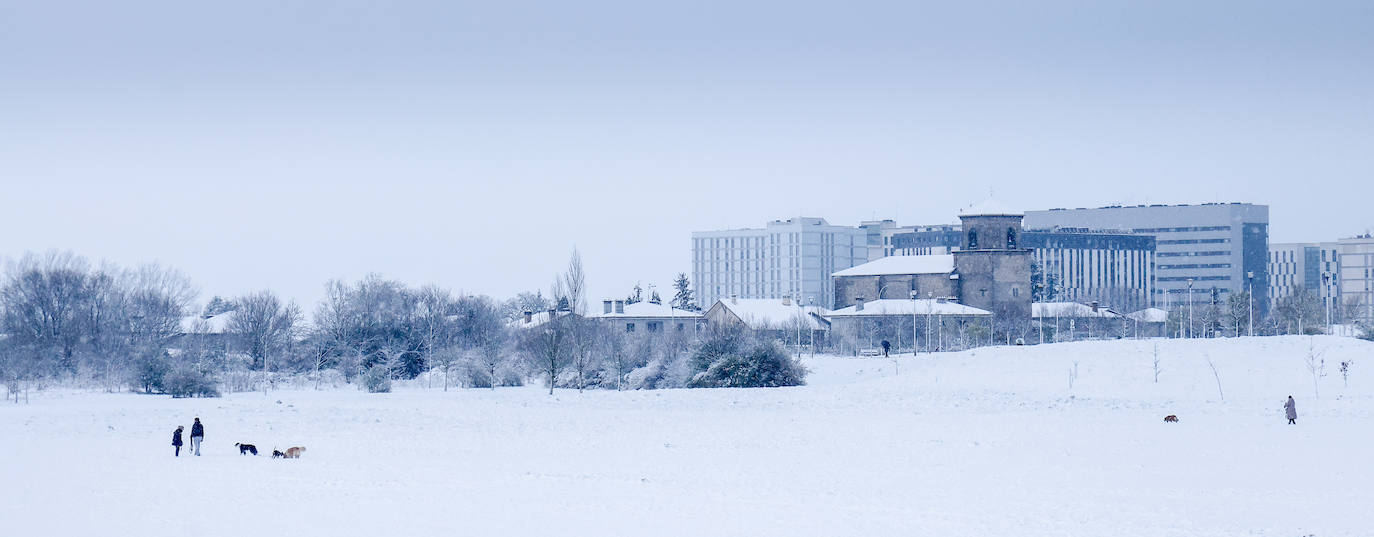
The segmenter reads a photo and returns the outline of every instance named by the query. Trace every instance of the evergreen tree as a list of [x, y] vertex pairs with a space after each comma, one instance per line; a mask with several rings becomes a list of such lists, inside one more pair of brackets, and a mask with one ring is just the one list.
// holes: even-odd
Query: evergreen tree
[[676, 294], [673, 300], [673, 304], [680, 309], [693, 310], [697, 308], [694, 302], [693, 292], [688, 279], [685, 273], [679, 273], [674, 282], [674, 286], [676, 289]]
[[1038, 262], [1032, 262], [1031, 267], [1032, 302], [1053, 302], [1058, 298], [1059, 290], [1059, 284], [1055, 275], [1046, 273]]

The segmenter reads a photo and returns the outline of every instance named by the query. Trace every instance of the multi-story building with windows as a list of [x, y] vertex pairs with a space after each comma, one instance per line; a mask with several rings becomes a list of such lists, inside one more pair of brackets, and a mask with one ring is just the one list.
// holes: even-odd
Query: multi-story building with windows
[[707, 308], [721, 298], [792, 298], [829, 309], [834, 295], [830, 274], [868, 261], [868, 231], [857, 227], [829, 225], [823, 218], [799, 217], [769, 222], [763, 229], [743, 229], [692, 233], [693, 275], [701, 306]]
[[1270, 308], [1276, 307], [1279, 301], [1298, 292], [1311, 291], [1321, 300], [1323, 308], [1333, 313], [1334, 318], [1339, 318], [1340, 293], [1340, 244], [1333, 242], [1318, 243], [1270, 243], [1268, 263]]
[[1374, 235], [1367, 233], [1363, 235], [1339, 240], [1337, 244], [1339, 256], [1338, 269], [1340, 317], [1345, 322], [1374, 323]]
[[[1153, 285], [1155, 240], [1152, 236], [1091, 231], [1084, 229], [1047, 231], [1027, 229], [1021, 235], [1021, 247], [1030, 249], [1037, 268], [1046, 284], [1053, 284], [1054, 288], [1041, 297], [1042, 301], [1096, 302], [1124, 311], [1133, 311], [1149, 307]], [[908, 226], [888, 235], [885, 244], [890, 255], [933, 255], [951, 253], [959, 247], [962, 234], [960, 225]]]
[[1239, 293], [1253, 285], [1255, 306], [1267, 308], [1269, 304], [1268, 249], [1268, 206], [1238, 203], [1211, 203], [1199, 205], [1114, 206], [1091, 209], [1057, 209], [1027, 212], [1025, 226], [1031, 229], [1055, 229], [1078, 228], [1113, 230], [1154, 237], [1156, 246], [1154, 275], [1153, 304], [1204, 303], [1215, 297], [1222, 301], [1231, 293]]

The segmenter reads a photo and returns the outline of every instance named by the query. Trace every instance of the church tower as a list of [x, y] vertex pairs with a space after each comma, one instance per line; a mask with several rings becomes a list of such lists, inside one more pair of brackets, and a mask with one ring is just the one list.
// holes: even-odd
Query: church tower
[[1031, 312], [1031, 249], [1021, 247], [1021, 240], [1023, 213], [1007, 209], [991, 201], [962, 210], [959, 216], [962, 224], [961, 248], [954, 252], [955, 269], [959, 279], [959, 299], [961, 303], [993, 312], [997, 316], [1009, 316], [1029, 319]]

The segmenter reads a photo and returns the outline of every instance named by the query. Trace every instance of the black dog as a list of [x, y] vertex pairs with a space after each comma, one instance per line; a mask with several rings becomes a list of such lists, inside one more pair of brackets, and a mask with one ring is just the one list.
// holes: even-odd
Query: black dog
[[272, 454], [272, 458], [284, 458], [285, 454], [283, 452], [274, 449]]
[[251, 452], [254, 456], [258, 455], [258, 450], [254, 445], [250, 444], [244, 444], [236, 443], [235, 445], [239, 448], [241, 456]]

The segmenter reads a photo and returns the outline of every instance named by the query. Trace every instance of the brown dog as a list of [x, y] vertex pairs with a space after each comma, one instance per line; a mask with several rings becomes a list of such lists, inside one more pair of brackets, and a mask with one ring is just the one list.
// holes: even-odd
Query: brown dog
[[291, 459], [298, 459], [301, 455], [306, 449], [305, 447], [292, 447], [287, 449], [284, 453], [284, 458]]
[[1178, 422], [1179, 420], [1177, 416], [1175, 415], [1169, 415], [1164, 418], [1165, 423], [1166, 422]]

